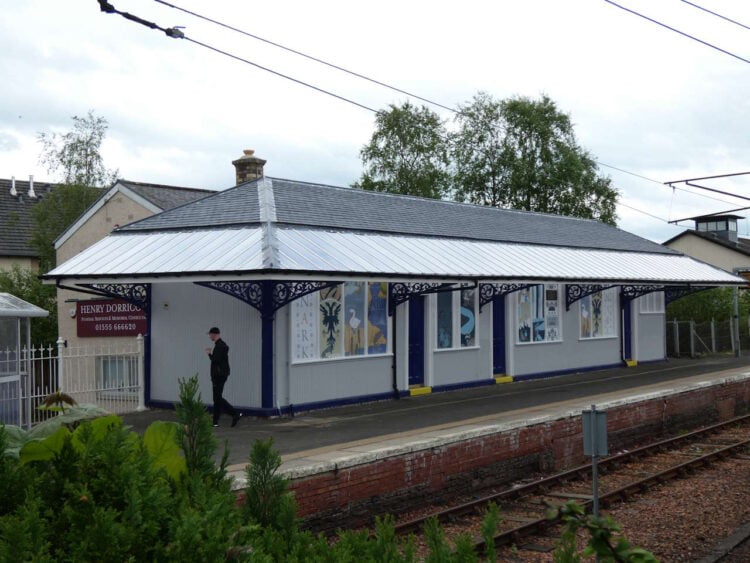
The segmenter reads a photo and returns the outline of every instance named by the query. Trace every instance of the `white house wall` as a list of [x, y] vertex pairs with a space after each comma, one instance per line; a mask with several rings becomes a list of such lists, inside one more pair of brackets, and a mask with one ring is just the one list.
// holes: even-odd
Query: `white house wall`
[[229, 355], [231, 374], [225, 387], [224, 397], [236, 407], [261, 407], [261, 390], [260, 379], [261, 357], [260, 341], [261, 327], [260, 315], [255, 309], [235, 298], [220, 292], [189, 283], [168, 283], [152, 285], [151, 358], [151, 400], [175, 402], [179, 397], [178, 379], [198, 374], [203, 403], [212, 404], [212, 391], [209, 373], [210, 364], [205, 349], [213, 346], [206, 333], [211, 326], [217, 326], [221, 329], [222, 337], [230, 349]]

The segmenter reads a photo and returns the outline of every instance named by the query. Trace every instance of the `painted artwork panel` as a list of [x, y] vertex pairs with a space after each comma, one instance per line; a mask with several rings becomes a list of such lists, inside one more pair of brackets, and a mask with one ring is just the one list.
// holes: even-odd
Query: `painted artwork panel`
[[517, 315], [518, 337], [518, 342], [531, 342], [532, 321], [531, 312], [532, 288], [525, 288], [517, 291]]
[[318, 293], [311, 293], [298, 299], [293, 302], [294, 360], [300, 360], [317, 359], [319, 354], [318, 339]]
[[461, 347], [476, 346], [476, 317], [475, 296], [476, 292], [473, 288], [460, 291], [461, 298], [460, 313], [460, 320], [461, 324], [460, 329]]
[[587, 296], [579, 300], [579, 310], [580, 332], [580, 338], [591, 338], [592, 330], [592, 322], [591, 315], [592, 317], [591, 302], [591, 296]]
[[603, 323], [604, 335], [612, 337], [617, 335], [617, 318], [616, 289], [612, 288], [603, 292]]
[[452, 292], [443, 292], [437, 294], [437, 346], [441, 349], [453, 347], [453, 296]]
[[365, 282], [346, 282], [344, 285], [344, 307], [345, 311], [344, 330], [344, 352], [345, 356], [351, 356], [364, 355], [365, 351]]
[[387, 352], [388, 339], [387, 288], [387, 283], [383, 282], [376, 282], [374, 283], [368, 283], [368, 308], [367, 313], [368, 323], [367, 332], [368, 354], [382, 354]]
[[320, 340], [319, 345], [321, 358], [341, 357], [342, 353], [342, 331], [343, 317], [342, 286], [338, 285], [333, 287], [324, 289], [319, 291], [320, 333]]
[[546, 326], [545, 340], [549, 341], [557, 341], [561, 339], [560, 323], [559, 292], [559, 286], [556, 284], [548, 284], [544, 286], [544, 315]]
[[532, 329], [532, 338], [534, 342], [541, 342], [546, 340], [546, 328], [544, 314], [544, 308], [543, 304], [544, 300], [544, 295], [543, 286], [538, 285], [531, 288], [531, 299], [533, 316]]
[[598, 338], [604, 336], [602, 313], [602, 292], [596, 292], [590, 295], [591, 313], [591, 317], [592, 321], [591, 326], [591, 337]]

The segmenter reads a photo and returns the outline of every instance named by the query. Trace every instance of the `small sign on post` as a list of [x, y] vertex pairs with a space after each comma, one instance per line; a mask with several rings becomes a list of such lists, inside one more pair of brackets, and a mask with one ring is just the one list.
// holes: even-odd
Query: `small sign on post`
[[599, 455], [608, 455], [608, 450], [606, 420], [606, 411], [597, 411], [595, 405], [592, 405], [590, 410], [584, 410], [582, 413], [584, 444], [584, 455], [592, 456], [592, 473], [593, 513], [595, 517], [599, 517], [598, 469], [597, 463]]
[[589, 456], [593, 456], [608, 455], [607, 422], [606, 411], [597, 411], [594, 404], [590, 410], [584, 410], [582, 414], [583, 418], [584, 455]]

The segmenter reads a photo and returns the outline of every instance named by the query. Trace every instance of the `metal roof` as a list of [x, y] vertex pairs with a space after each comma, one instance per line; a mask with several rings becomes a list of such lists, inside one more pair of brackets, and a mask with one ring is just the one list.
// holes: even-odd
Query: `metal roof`
[[158, 231], [168, 229], [187, 229], [260, 224], [266, 217], [279, 224], [377, 232], [382, 233], [447, 237], [505, 242], [672, 254], [673, 250], [601, 222], [565, 216], [527, 212], [317, 184], [265, 177], [204, 198], [199, 201], [143, 219], [120, 228], [120, 231]]
[[8, 293], [0, 293], [0, 317], [20, 317], [24, 318], [33, 317], [45, 317], [49, 315], [49, 312], [37, 306], [27, 302], [15, 296]]
[[684, 283], [710, 285], [733, 285], [744, 281], [722, 270], [680, 254], [644, 253], [534, 245], [437, 237], [415, 236], [268, 225], [253, 227], [149, 233], [130, 232], [111, 235], [50, 272], [46, 277], [58, 279], [119, 279], [123, 281], [147, 278], [181, 278], [188, 281], [222, 278], [233, 279], [282, 276], [309, 279], [364, 277], [379, 279], [410, 278], [497, 280], [511, 279], [625, 283]]

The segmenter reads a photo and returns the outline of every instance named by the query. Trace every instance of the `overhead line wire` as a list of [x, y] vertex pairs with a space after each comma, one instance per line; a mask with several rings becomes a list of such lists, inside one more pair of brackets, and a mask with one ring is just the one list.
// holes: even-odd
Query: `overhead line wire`
[[457, 114], [458, 110], [389, 84], [372, 78], [297, 50], [230, 25], [162, 0], [154, 0], [155, 2], [183, 12], [225, 28], [303, 57], [313, 61], [378, 85], [406, 95], [437, 106]]
[[748, 26], [742, 23], [727, 17], [694, 3], [687, 0], [682, 0], [682, 2], [687, 4], [700, 10], [704, 11], [717, 17], [744, 28], [750, 30], [750, 26]]
[[[239, 56], [186, 36], [178, 27], [165, 28], [136, 16], [115, 9], [113, 5], [105, 0], [98, 0], [102, 12], [119, 14], [125, 18], [150, 28], [160, 30], [170, 37], [178, 39], [183, 39], [205, 48], [260, 69], [275, 75], [377, 114], [378, 110], [314, 85], [279, 72]], [[417, 95], [325, 61], [279, 44], [213, 19], [196, 13], [162, 0], [155, 0], [156, 2], [242, 34], [246, 35], [285, 50], [360, 78], [437, 106], [457, 114], [461, 114], [459, 110], [429, 99]], [[598, 164], [659, 184], [665, 184], [649, 178], [599, 161], [594, 161]], [[671, 186], [673, 188], [695, 195], [728, 203], [723, 200]], [[665, 220], [649, 214], [641, 210], [622, 204], [627, 207], [651, 216], [660, 220]]]
[[750, 63], [750, 60], [742, 57], [708, 42], [691, 35], [652, 18], [621, 5], [611, 0], [603, 0], [606, 2], [616, 7], [640, 17], [658, 25], [702, 44], [746, 63]]

